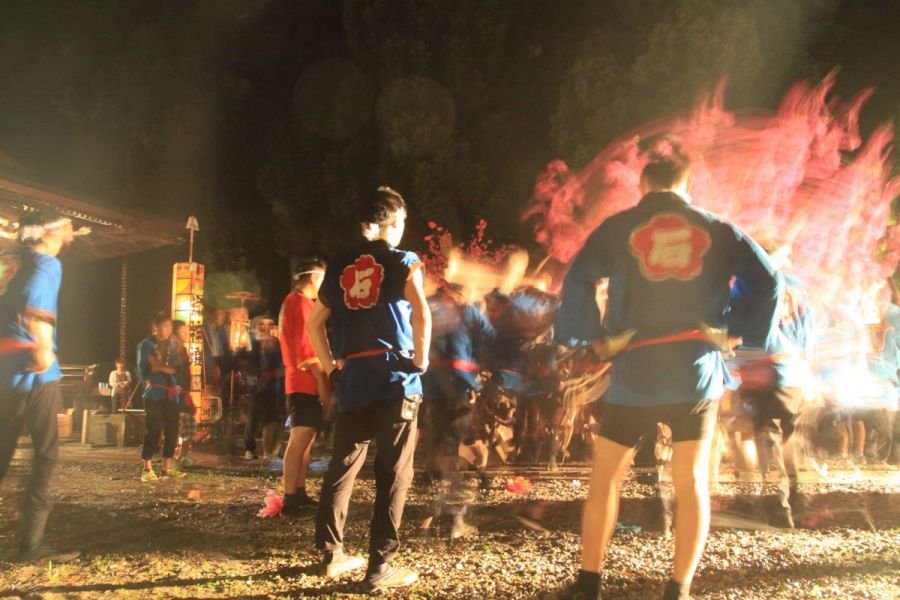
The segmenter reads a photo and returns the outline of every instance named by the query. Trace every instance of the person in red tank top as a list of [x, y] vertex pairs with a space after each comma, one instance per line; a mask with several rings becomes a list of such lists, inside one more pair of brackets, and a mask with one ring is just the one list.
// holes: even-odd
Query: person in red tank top
[[301, 261], [293, 277], [294, 288], [283, 301], [279, 317], [279, 332], [285, 375], [285, 392], [291, 420], [290, 435], [283, 462], [284, 504], [282, 514], [289, 515], [298, 514], [305, 507], [317, 506], [317, 502], [308, 496], [305, 487], [311, 449], [323, 422], [323, 413], [330, 405], [330, 385], [321, 368], [306, 329], [306, 323], [315, 303], [325, 270], [324, 261], [314, 258]]

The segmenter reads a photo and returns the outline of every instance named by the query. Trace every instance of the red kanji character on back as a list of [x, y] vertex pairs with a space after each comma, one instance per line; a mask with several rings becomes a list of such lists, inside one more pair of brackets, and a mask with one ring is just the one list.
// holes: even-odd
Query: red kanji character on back
[[629, 238], [630, 251], [638, 260], [641, 272], [650, 281], [661, 281], [671, 278], [688, 281], [698, 276], [703, 270], [703, 257], [712, 245], [709, 233], [701, 227], [694, 225], [682, 216], [674, 213], [664, 213], [655, 216], [648, 222], [634, 229]]
[[344, 292], [344, 301], [346, 306], [352, 310], [373, 308], [377, 303], [384, 274], [384, 268], [369, 254], [364, 254], [355, 260], [353, 264], [346, 267], [343, 271], [340, 278], [340, 284]]

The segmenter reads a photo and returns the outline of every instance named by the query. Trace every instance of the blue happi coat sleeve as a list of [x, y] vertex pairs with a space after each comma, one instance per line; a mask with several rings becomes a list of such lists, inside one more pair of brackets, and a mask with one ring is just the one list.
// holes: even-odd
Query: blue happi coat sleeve
[[54, 260], [39, 261], [31, 275], [22, 286], [24, 315], [46, 321], [56, 327], [57, 321], [57, 303], [62, 273], [60, 261]]
[[149, 357], [153, 354], [153, 343], [149, 340], [144, 340], [138, 344], [137, 349], [136, 364], [138, 377], [145, 382], [149, 381], [150, 371]]
[[571, 345], [605, 337], [607, 332], [601, 321], [601, 316], [596, 300], [596, 286], [599, 279], [609, 276], [611, 266], [608, 229], [604, 224], [593, 232], [575, 259], [564, 281], [561, 297], [561, 301], [557, 314], [554, 329], [555, 339], [561, 343]]
[[744, 344], [768, 349], [775, 348], [780, 311], [780, 305], [784, 288], [783, 276], [775, 272], [770, 263], [768, 256], [762, 248], [748, 236], [736, 228], [732, 228], [735, 236], [734, 265], [733, 275], [737, 278], [735, 290], [741, 290], [732, 297], [728, 313], [726, 315], [726, 323], [730, 334], [743, 338]]

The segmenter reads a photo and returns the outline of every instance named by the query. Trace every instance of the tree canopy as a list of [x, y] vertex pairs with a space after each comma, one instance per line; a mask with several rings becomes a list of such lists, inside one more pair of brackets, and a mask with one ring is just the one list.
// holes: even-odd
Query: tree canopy
[[900, 3], [827, 0], [716, 2], [712, 0], [573, 0], [566, 2], [495, 0], [393, 0], [280, 2], [276, 0], [182, 1], [149, 4], [135, 0], [68, 3], [33, 0], [7, 4], [0, 25], [0, 160], [10, 169], [22, 164], [33, 177], [108, 202], [182, 218], [191, 212], [201, 217], [201, 254], [211, 270], [252, 270], [267, 286], [286, 287], [289, 257], [334, 252], [357, 235], [352, 211], [357, 197], [381, 183], [403, 192], [412, 209], [407, 244], [422, 249], [427, 221], [436, 221], [459, 237], [485, 218], [492, 238], [528, 246], [531, 232], [519, 219], [541, 167], [557, 156], [578, 167], [620, 133], [649, 120], [689, 108], [701, 93], [728, 77], [729, 107], [770, 110], [793, 80], [819, 77], [840, 65], [839, 90], [849, 95], [871, 84], [879, 89], [864, 113], [864, 130], [900, 114], [900, 82], [894, 62], [900, 51], [900, 38], [892, 30], [900, 20]]

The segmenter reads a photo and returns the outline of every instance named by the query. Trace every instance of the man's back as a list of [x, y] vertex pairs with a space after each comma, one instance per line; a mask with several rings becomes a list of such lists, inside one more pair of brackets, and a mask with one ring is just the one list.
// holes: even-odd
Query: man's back
[[370, 241], [351, 251], [343, 254], [329, 264], [319, 295], [331, 312], [329, 323], [332, 331], [335, 357], [347, 359], [341, 379], [340, 407], [342, 411], [357, 408], [371, 401], [396, 399], [404, 396], [422, 394], [419, 373], [408, 373], [401, 363], [400, 355], [409, 355], [414, 349], [411, 321], [411, 306], [405, 297], [405, 287], [411, 273], [422, 264], [414, 253], [392, 248], [383, 241]]
[[[776, 279], [763, 251], [737, 228], [693, 207], [672, 192], [657, 192], [646, 195], [637, 206], [611, 217], [591, 235], [569, 272], [563, 294], [563, 306], [557, 326], [557, 337], [589, 340], [636, 330], [631, 349], [615, 359], [609, 401], [618, 404], [650, 405], [710, 399], [721, 395], [725, 372], [719, 350], [691, 333], [703, 325], [728, 329], [733, 334], [766, 344], [774, 325], [774, 310], [778, 300]], [[594, 303], [593, 282], [609, 277], [609, 306], [604, 324]], [[731, 285], [735, 276], [747, 285], [749, 292], [740, 304], [729, 304]]]

